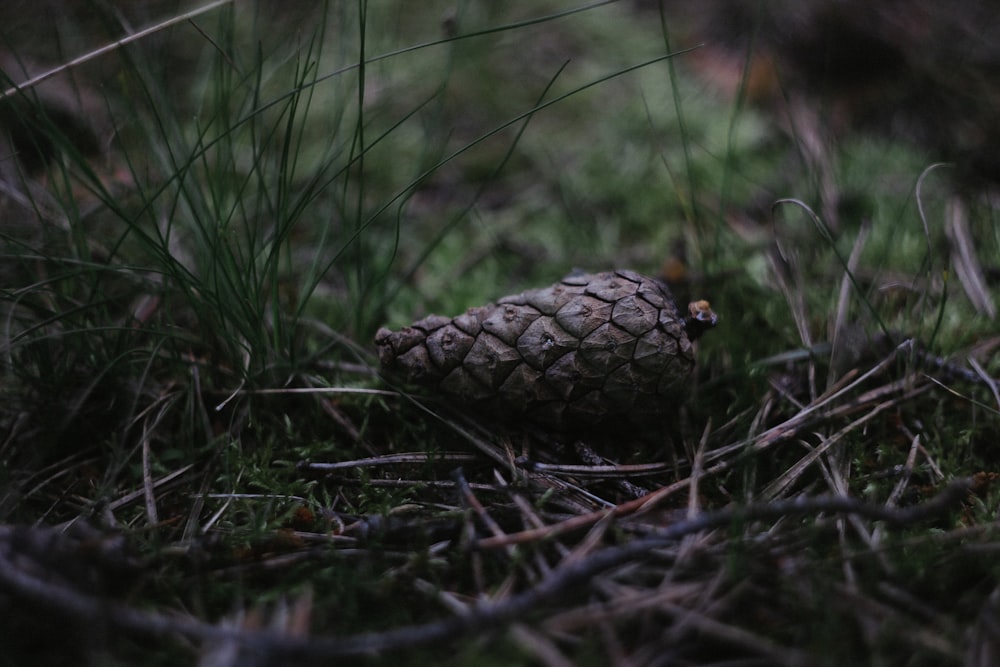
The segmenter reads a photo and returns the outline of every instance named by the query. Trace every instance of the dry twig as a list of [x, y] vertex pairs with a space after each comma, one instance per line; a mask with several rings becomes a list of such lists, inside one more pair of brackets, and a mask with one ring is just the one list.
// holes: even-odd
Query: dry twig
[[181, 636], [200, 641], [233, 641], [267, 654], [307, 658], [377, 654], [454, 639], [473, 632], [494, 630], [533, 613], [601, 573], [630, 562], [650, 558], [660, 549], [673, 545], [686, 536], [709, 530], [761, 521], [775, 521], [791, 517], [824, 514], [845, 514], [902, 527], [925, 520], [953, 508], [968, 493], [970, 483], [960, 480], [950, 485], [935, 498], [919, 506], [900, 508], [871, 504], [847, 497], [820, 497], [756, 504], [707, 512], [665, 527], [658, 534], [636, 539], [624, 545], [602, 549], [577, 560], [570, 559], [533, 587], [496, 602], [482, 601], [471, 607], [466, 615], [391, 630], [337, 638], [329, 637], [306, 639], [266, 630], [248, 632], [241, 629], [210, 624], [188, 616], [170, 615], [145, 611], [83, 593], [64, 584], [47, 580], [31, 568], [23, 567], [12, 547], [10, 528], [0, 531], [0, 585], [9, 592], [43, 606], [79, 619], [103, 618], [113, 627], [143, 635], [163, 637]]

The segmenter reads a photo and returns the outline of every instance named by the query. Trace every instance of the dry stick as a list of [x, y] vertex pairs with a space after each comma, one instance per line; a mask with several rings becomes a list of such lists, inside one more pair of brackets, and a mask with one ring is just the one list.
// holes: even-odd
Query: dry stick
[[[858, 266], [861, 255], [872, 227], [870, 220], [864, 219], [861, 225], [842, 277], [833, 328], [830, 338], [830, 355], [831, 365], [836, 365], [837, 361], [843, 354], [843, 347], [848, 346], [852, 343], [844, 340], [848, 327], [848, 314], [851, 302], [850, 298], [854, 288]], [[837, 375], [831, 372], [827, 384], [833, 384]]]
[[[354, 423], [337, 405], [335, 401], [331, 400], [320, 400], [318, 403], [321, 409], [336, 425], [342, 429], [353, 442], [373, 455], [377, 455], [378, 448], [374, 446], [362, 435], [361, 431]], [[308, 376], [302, 376], [300, 380], [311, 389], [315, 388], [312, 379]]]
[[609, 515], [601, 521], [595, 524], [584, 538], [578, 542], [560, 564], [560, 567], [567, 566], [573, 562], [582, 561], [586, 559], [588, 555], [598, 549], [610, 527], [613, 525], [613, 517]]
[[[474, 435], [471, 431], [460, 426], [454, 421], [446, 418], [428, 407], [411, 395], [404, 393], [398, 395], [408, 400], [416, 407], [449, 427], [490, 458], [506, 468], [510, 473], [517, 473], [513, 453], [507, 450], [502, 451], [498, 446]], [[471, 425], [475, 427], [476, 423]]]
[[[743, 593], [747, 585], [746, 580], [736, 582], [733, 586], [725, 585], [730, 578], [725, 568], [719, 568], [712, 577], [698, 586], [694, 587], [689, 598], [681, 605], [679, 600], [664, 599], [666, 605], [673, 604], [687, 609], [696, 614], [711, 617], [724, 617], [726, 609], [733, 609], [739, 602], [734, 603]], [[696, 631], [690, 622], [694, 619], [684, 615], [679, 618], [675, 618], [674, 622], [664, 634], [664, 640], [673, 645], [679, 644], [682, 638]], [[678, 583], [672, 580], [671, 585]]]
[[279, 395], [298, 394], [321, 395], [346, 395], [351, 394], [396, 397], [402, 396], [400, 392], [392, 390], [386, 390], [352, 387], [289, 387], [285, 388], [243, 389], [234, 390], [227, 395], [230, 399], [235, 396], [252, 395]]
[[[577, 515], [558, 523], [542, 528], [532, 529], [510, 534], [504, 539], [486, 538], [479, 540], [477, 546], [481, 549], [491, 549], [503, 547], [511, 543], [522, 543], [551, 538], [564, 533], [583, 529], [611, 514], [617, 517], [650, 511], [665, 499], [688, 487], [692, 481], [689, 476], [640, 498], [590, 513]], [[818, 412], [813, 405], [793, 417], [761, 434], [756, 442], [743, 441], [726, 449], [740, 449], [744, 455], [755, 454], [793, 436], [822, 419], [844, 416], [860, 410], [870, 403], [900, 390], [907, 384], [903, 381], [898, 381], [868, 392], [852, 402], [833, 408], [826, 412]], [[742, 455], [733, 459], [722, 461], [704, 469], [701, 474], [703, 478], [713, 476], [731, 469], [743, 460]], [[906, 397], [911, 397], [930, 389], [930, 385], [914, 388]], [[817, 399], [822, 403], [827, 403], [831, 397]], [[719, 450], [705, 454], [706, 459]]]
[[142, 439], [142, 468], [143, 490], [147, 518], [149, 525], [154, 526], [159, 523], [153, 479], [150, 446], [151, 435], [148, 422], [144, 424]]
[[833, 435], [823, 439], [822, 443], [813, 449], [805, 456], [790, 467], [763, 490], [762, 495], [765, 499], [776, 498], [783, 494], [810, 466], [833, 446], [855, 430], [888, 409], [896, 406], [911, 396], [903, 395], [876, 405], [862, 416], [845, 426]]
[[[953, 637], [962, 635], [951, 623], [927, 623], [919, 624], [914, 621], [912, 609], [893, 607], [860, 592], [840, 585], [836, 587], [836, 593], [844, 600], [833, 600], [837, 606], [849, 608], [857, 617], [863, 614], [876, 619], [875, 626], [882, 627], [889, 624], [914, 646], [920, 646], [946, 656], [952, 664], [961, 663], [962, 654], [954, 641], [949, 642], [940, 632], [949, 632]], [[886, 589], [881, 585], [877, 586], [884, 595]], [[875, 634], [880, 631], [876, 627]]]
[[[762, 433], [749, 439], [739, 441], [731, 445], [715, 449], [706, 455], [707, 460], [714, 460], [727, 455], [733, 451], [749, 447], [755, 451], [759, 451], [769, 447], [777, 441], [785, 438], [790, 431], [798, 431], [807, 423], [812, 423], [822, 417], [836, 416], [852, 406], [861, 407], [859, 404], [873, 392], [867, 393], [849, 403], [839, 406], [824, 414], [821, 409], [886, 370], [895, 359], [901, 349], [910, 345], [912, 341], [905, 341], [877, 365], [854, 379], [847, 375], [831, 388], [789, 419], [768, 429]], [[882, 388], [883, 393], [891, 393], [905, 382], [905, 378]]]
[[964, 628], [946, 614], [934, 608], [932, 604], [915, 594], [887, 581], [881, 581], [876, 584], [876, 589], [886, 599], [895, 604], [906, 613], [933, 628], [939, 629], [954, 637], [962, 636]]
[[[709, 419], [706, 425], [699, 443], [692, 456], [691, 469], [689, 477], [688, 498], [686, 518], [693, 520], [700, 512], [699, 482], [704, 470], [704, 456], [711, 431], [711, 420]], [[682, 541], [678, 550], [677, 562], [686, 562], [697, 549], [697, 536], [692, 535]]]
[[985, 314], [990, 320], [997, 316], [997, 307], [992, 299], [985, 275], [968, 222], [968, 212], [961, 198], [952, 195], [947, 201], [945, 207], [946, 226], [945, 231], [951, 247], [951, 263], [967, 297], [979, 313]]
[[704, 458], [708, 443], [711, 430], [711, 420], [709, 419], [705, 426], [702, 436], [692, 458], [691, 471], [689, 477], [691, 481], [689, 489], [688, 509], [687, 518], [694, 518], [699, 512], [699, 481], [704, 468]]
[[573, 667], [577, 664], [565, 656], [554, 641], [540, 632], [523, 624], [515, 624], [511, 629], [511, 636], [522, 648], [536, 658], [537, 663], [552, 667]]
[[[587, 466], [604, 467], [608, 460], [580, 439], [576, 440], [572, 445], [579, 459]], [[614, 486], [628, 497], [635, 498], [647, 495], [649, 490], [638, 485], [625, 476], [610, 477], [605, 475], [605, 481], [614, 481]], [[660, 465], [666, 470], [666, 463], [655, 464]], [[605, 501], [605, 505], [611, 505], [610, 501]]]
[[518, 467], [533, 473], [546, 473], [552, 475], [569, 475], [579, 477], [619, 478], [625, 477], [632, 478], [639, 476], [659, 474], [669, 469], [667, 462], [660, 462], [645, 464], [618, 464], [596, 465], [572, 464], [552, 464], [534, 461], [520, 456], [516, 461]]
[[[452, 472], [452, 477], [458, 487], [460, 499], [465, 506], [470, 507], [494, 536], [501, 539], [505, 537], [505, 532], [475, 495], [465, 477], [463, 469], [459, 468]], [[533, 584], [538, 581], [539, 576], [524, 564], [522, 568], [528, 581]], [[514, 561], [518, 561], [518, 545], [511, 544], [506, 548], [507, 556]]]
[[[842, 387], [836, 387], [831, 391], [819, 397], [807, 407], [785, 422], [769, 429], [756, 438], [751, 447], [755, 452], [769, 447], [777, 440], [784, 439], [788, 430], [799, 430], [804, 422], [820, 417], [840, 416], [861, 409], [869, 403], [903, 389], [913, 383], [906, 377], [865, 393], [853, 400], [823, 413], [819, 409], [851, 391], [888, 368], [895, 360], [901, 350], [912, 346], [912, 341], [908, 340], [898, 346], [893, 352], [871, 369]], [[718, 449], [711, 454], [717, 455]]]
[[543, 521], [538, 515], [535, 509], [529, 501], [527, 501], [523, 495], [512, 489], [507, 481], [498, 470], [494, 469], [493, 476], [497, 483], [498, 488], [507, 491], [511, 499], [521, 512], [525, 519], [525, 523], [540, 527], [545, 525]]
[[990, 390], [997, 405], [997, 408], [1000, 409], [1000, 389], [998, 389], [998, 382], [987, 374], [986, 370], [973, 357], [969, 356], [968, 361], [973, 368], [975, 372], [982, 381]]
[[[609, 599], [597, 601], [593, 600], [567, 610], [555, 612], [540, 625], [549, 633], [554, 634], [569, 635], [591, 627], [597, 622], [638, 616], [649, 611], [656, 611], [665, 602], [691, 604], [707, 586], [702, 581], [671, 581], [669, 586], [647, 587], [640, 588], [621, 584], [617, 586], [617, 592], [607, 592]], [[675, 639], [674, 630], [679, 623], [668, 629], [664, 629], [664, 640]], [[714, 588], [714, 582], [709, 582], [708, 587]]]
[[[921, 448], [919, 434], [912, 436], [910, 449], [900, 478], [889, 495], [885, 503], [887, 507], [896, 506], [900, 497], [909, 484], [916, 464], [916, 458]], [[866, 536], [867, 543], [884, 571], [888, 574], [892, 574], [894, 569], [889, 563], [887, 558], [880, 548], [882, 543], [884, 531], [883, 527], [877, 525], [871, 532], [870, 536]]]
[[0, 101], [17, 93], [33, 87], [55, 76], [150, 35], [179, 23], [190, 20], [200, 15], [224, 5], [232, 4], [235, 0], [219, 0], [189, 12], [183, 13], [85, 54], [46, 72], [7, 89], [0, 94]]
[[687, 535], [741, 523], [774, 520], [795, 516], [836, 513], [855, 515], [900, 526], [914, 523], [941, 514], [965, 498], [971, 486], [967, 479], [952, 483], [930, 501], [909, 508], [890, 508], [845, 497], [825, 497], [756, 504], [704, 513], [692, 519], [679, 521], [653, 536], [637, 539], [623, 546], [607, 548], [584, 559], [559, 567], [537, 586], [497, 602], [482, 602], [471, 607], [467, 615], [381, 632], [368, 633], [340, 638], [297, 638], [270, 631], [249, 631], [213, 625], [193, 618], [172, 616], [143, 611], [83, 594], [58, 584], [41, 579], [19, 568], [6, 547], [0, 541], [0, 585], [36, 603], [82, 619], [104, 618], [115, 627], [145, 635], [164, 636], [180, 635], [195, 640], [235, 640], [255, 650], [295, 657], [326, 657], [350, 655], [370, 655], [455, 639], [470, 632], [494, 629], [535, 611], [543, 604], [584, 584], [597, 574], [636, 559], [648, 558], [658, 549], [670, 546]]
[[907, 459], [898, 482], [894, 487], [887, 500], [886, 505], [891, 506], [895, 506], [909, 483], [913, 472], [916, 466], [916, 457], [920, 450], [920, 435], [916, 434], [911, 437], [911, 446], [908, 452]]
[[[354, 486], [396, 488], [408, 488], [421, 487], [429, 489], [453, 489], [457, 486], [455, 482], [450, 480], [404, 479], [360, 479], [335, 476], [330, 479], [340, 486]], [[499, 493], [503, 490], [492, 485], [481, 483], [473, 482], [467, 484], [470, 488], [480, 491]]]
[[[456, 484], [459, 492], [460, 499], [464, 505], [472, 509], [473, 511], [494, 536], [502, 537], [507, 535], [500, 526], [493, 518], [488, 511], [474, 494], [466, 478], [462, 469], [458, 468], [452, 472], [452, 477]], [[508, 550], [508, 555], [513, 556], [516, 554], [515, 547], [511, 546]]]
[[297, 466], [297, 470], [316, 471], [326, 472], [345, 469], [394, 464], [431, 463], [444, 461], [453, 462], [470, 462], [479, 460], [475, 455], [459, 452], [442, 452], [438, 453], [420, 452], [406, 452], [396, 454], [384, 455], [339, 462], [327, 463], [302, 461]]
[[802, 667], [815, 664], [814, 659], [802, 651], [781, 646], [772, 640], [740, 627], [724, 623], [692, 609], [669, 602], [664, 602], [656, 609], [674, 618], [676, 622], [683, 622], [705, 638], [720, 641], [732, 646], [740, 646], [768, 659], [770, 664], [794, 667]]
[[[144, 497], [147, 492], [145, 486], [142, 489], [130, 492], [113, 501], [108, 504], [107, 509], [112, 512], [135, 501], [140, 497]], [[154, 490], [176, 479], [194, 468], [196, 464], [189, 464], [158, 479], [152, 481], [152, 487]]]
[[[493, 474], [499, 488], [506, 491], [523, 516], [524, 524], [540, 529], [546, 525], [537, 512], [535, 507], [522, 494], [511, 488], [498, 470], [494, 469]], [[547, 576], [552, 569], [541, 550], [535, 550], [533, 555], [538, 569], [543, 576]], [[554, 549], [563, 557], [569, 554], [569, 549], [563, 544], [559, 542], [554, 542]]]

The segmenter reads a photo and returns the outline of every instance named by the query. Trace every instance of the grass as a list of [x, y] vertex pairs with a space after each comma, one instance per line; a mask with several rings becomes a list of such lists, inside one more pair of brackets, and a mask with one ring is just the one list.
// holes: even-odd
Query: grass
[[[243, 664], [225, 653], [237, 639], [263, 655], [264, 664], [358, 652], [414, 663], [573, 663], [756, 660], [777, 664], [972, 664], [994, 641], [996, 565], [985, 556], [996, 544], [998, 400], [965, 359], [998, 376], [995, 327], [966, 280], [1000, 252], [994, 200], [961, 192], [928, 152], [890, 137], [850, 132], [819, 154], [807, 154], [807, 137], [700, 79], [689, 37], [657, 11], [610, 3], [425, 4], [416, 12], [391, 3], [327, 3], [278, 12], [263, 3], [214, 5], [76, 68], [76, 95], [93, 99], [78, 131], [58, 118], [43, 85], [3, 109], [25, 138], [4, 156], [3, 291], [2, 523], [7, 663], [62, 664], [69, 654], [108, 664]], [[400, 326], [431, 312], [450, 314], [555, 279], [577, 268], [670, 272], [679, 298], [706, 296], [723, 319], [699, 344], [697, 375], [679, 425], [691, 460], [644, 477], [517, 468], [509, 462], [523, 454], [554, 464], [580, 463], [557, 437], [483, 422], [378, 377], [371, 341], [377, 326]], [[125, 24], [157, 25], [179, 14], [153, 4], [151, 13], [54, 26], [75, 56], [121, 38]], [[26, 80], [20, 68], [39, 57], [13, 27], [4, 36], [16, 57], [5, 85]], [[906, 514], [966, 477], [973, 489], [934, 515]], [[618, 464], [662, 460], [629, 439], [588, 443], [620, 454]], [[43, 633], [53, 617], [65, 620], [56, 645]], [[973, 238], [972, 256], [946, 252]], [[891, 333], [891, 346], [864, 342]]]

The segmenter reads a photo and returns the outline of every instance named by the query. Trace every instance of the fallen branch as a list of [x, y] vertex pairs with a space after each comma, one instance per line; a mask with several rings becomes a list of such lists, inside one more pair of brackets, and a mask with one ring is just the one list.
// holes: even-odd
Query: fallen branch
[[485, 601], [471, 607], [467, 614], [428, 623], [345, 637], [301, 638], [264, 630], [248, 630], [211, 624], [193, 618], [143, 611], [83, 593], [64, 585], [47, 581], [17, 564], [24, 560], [13, 553], [9, 528], [0, 534], [0, 587], [48, 608], [82, 619], [103, 618], [112, 626], [139, 634], [160, 637], [180, 636], [199, 641], [229, 640], [266, 654], [305, 658], [376, 654], [453, 640], [476, 631], [495, 630], [538, 610], [541, 606], [587, 582], [600, 573], [629, 562], [647, 558], [657, 550], [674, 544], [686, 536], [735, 524], [821, 514], [848, 514], [897, 526], [905, 526], [936, 516], [956, 506], [969, 493], [970, 481], [962, 480], [953, 483], [932, 500], [916, 506], [902, 508], [866, 503], [850, 497], [818, 497], [731, 507], [701, 514], [665, 527], [658, 534], [634, 540], [622, 546], [610, 547], [564, 564], [532, 588], [499, 601]]

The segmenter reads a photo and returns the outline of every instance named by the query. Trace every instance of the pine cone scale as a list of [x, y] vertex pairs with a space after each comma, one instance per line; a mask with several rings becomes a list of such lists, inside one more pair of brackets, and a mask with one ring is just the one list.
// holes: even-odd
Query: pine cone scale
[[447, 373], [461, 364], [475, 342], [475, 338], [452, 324], [449, 324], [436, 330], [426, 337], [426, 342], [429, 358], [443, 373]]
[[552, 318], [544, 317], [533, 321], [518, 339], [516, 346], [526, 363], [535, 368], [544, 371], [558, 359], [579, 346], [579, 340], [563, 329]]
[[475, 342], [462, 362], [462, 366], [467, 372], [485, 385], [495, 390], [504, 382], [517, 365], [522, 364], [522, 358], [515, 348], [511, 347], [499, 338], [487, 332], [483, 332], [476, 338]]
[[612, 304], [628, 296], [634, 295], [638, 287], [638, 281], [632, 281], [617, 273], [606, 273], [589, 282], [586, 287], [585, 293], [598, 299]]
[[611, 323], [607, 323], [600, 326], [592, 332], [581, 342], [579, 353], [584, 360], [596, 368], [604, 370], [606, 374], [621, 365], [629, 362], [632, 358], [637, 341], [633, 335]]
[[659, 310], [655, 307], [637, 296], [627, 296], [617, 301], [614, 305], [611, 316], [611, 321], [618, 326], [634, 336], [641, 336], [655, 327], [658, 319]]
[[609, 320], [613, 307], [613, 303], [608, 303], [590, 296], [582, 296], [568, 302], [556, 312], [554, 317], [556, 322], [569, 333], [581, 339], [589, 334], [603, 323]]
[[[577, 294], [566, 285], [558, 284], [550, 287], [530, 291], [518, 296], [523, 299], [524, 303], [533, 307], [545, 315], [552, 316]], [[506, 301], [501, 299], [500, 304]]]
[[482, 320], [482, 328], [501, 339], [504, 343], [510, 346], [516, 345], [518, 339], [528, 326], [540, 317], [541, 313], [529, 305], [499, 304], [497, 308], [489, 316]]

